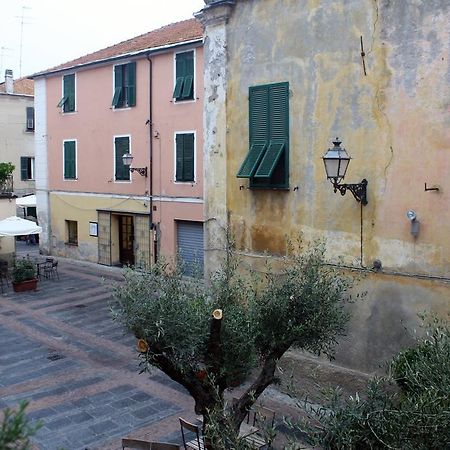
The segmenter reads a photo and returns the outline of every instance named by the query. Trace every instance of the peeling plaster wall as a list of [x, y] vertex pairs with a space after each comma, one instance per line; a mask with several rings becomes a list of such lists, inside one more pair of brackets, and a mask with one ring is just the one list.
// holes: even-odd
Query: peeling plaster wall
[[[358, 0], [237, 0], [232, 8], [228, 22], [219, 29], [206, 26], [206, 40], [220, 32], [227, 35], [227, 69], [226, 98], [215, 105], [206, 104], [205, 115], [226, 113], [226, 136], [210, 135], [206, 155], [215, 146], [221, 149], [206, 181], [206, 199], [229, 211], [229, 223], [236, 237], [238, 247], [254, 266], [266, 250], [272, 255], [286, 255], [286, 240], [301, 236], [307, 243], [319, 238], [327, 242], [327, 257], [330, 261], [371, 268], [375, 258], [382, 262], [384, 274], [372, 274], [359, 285], [362, 290], [368, 289], [370, 295], [363, 303], [355, 305], [349, 338], [354, 346], [349, 350], [344, 344], [338, 352], [339, 362], [351, 367], [372, 371], [399, 347], [409, 344], [410, 338], [399, 331], [404, 326], [415, 326], [417, 312], [430, 307], [444, 316], [449, 310], [450, 246], [449, 178], [450, 160], [450, 47], [450, 2], [443, 0], [418, 0], [414, 2]], [[248, 151], [248, 90], [250, 86], [288, 81], [290, 89], [290, 190], [246, 190], [247, 182], [235, 176]], [[345, 181], [349, 183], [368, 179], [368, 205], [361, 208], [348, 191], [345, 196], [335, 193], [327, 180], [321, 158], [335, 136], [339, 136], [352, 158]], [[417, 238], [412, 237], [406, 211], [414, 209], [420, 222], [420, 232]], [[218, 188], [216, 180], [221, 180], [226, 172], [226, 186]], [[364, 47], [365, 76], [360, 45], [361, 36]], [[205, 78], [206, 90], [214, 84], [211, 78]], [[424, 183], [440, 190], [425, 192]], [[220, 51], [220, 45], [210, 48], [209, 53]], [[203, 12], [211, 15], [212, 3]], [[428, 282], [419, 277], [437, 277]], [[211, 133], [213, 128], [205, 126], [205, 133]]]

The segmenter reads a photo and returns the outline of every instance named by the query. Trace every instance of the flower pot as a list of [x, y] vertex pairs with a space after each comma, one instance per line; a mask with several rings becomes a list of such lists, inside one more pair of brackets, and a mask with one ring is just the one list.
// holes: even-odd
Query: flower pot
[[36, 278], [34, 279], [17, 282], [12, 282], [13, 288], [15, 292], [23, 292], [31, 290], [36, 290], [37, 286], [37, 283], [38, 279]]

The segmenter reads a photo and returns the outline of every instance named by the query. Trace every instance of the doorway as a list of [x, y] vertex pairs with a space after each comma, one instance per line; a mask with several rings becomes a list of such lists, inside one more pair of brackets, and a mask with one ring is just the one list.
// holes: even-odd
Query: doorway
[[133, 216], [119, 215], [119, 260], [122, 265], [135, 265], [134, 244], [134, 220]]

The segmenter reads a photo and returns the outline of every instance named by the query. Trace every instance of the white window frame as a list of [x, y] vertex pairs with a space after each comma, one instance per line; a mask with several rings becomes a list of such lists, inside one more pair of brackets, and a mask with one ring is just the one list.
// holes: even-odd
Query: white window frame
[[[77, 139], [72, 138], [74, 139], [65, 139], [63, 140], [62, 149], [62, 163], [63, 161], [62, 168], [62, 175], [63, 181], [72, 182], [77, 181], [78, 179], [78, 144]], [[75, 142], [75, 178], [65, 178], [64, 175], [65, 159], [64, 146], [65, 142]]]
[[193, 64], [194, 68], [193, 87], [193, 100], [188, 100], [176, 101], [176, 99], [172, 97], [172, 101], [174, 105], [187, 104], [192, 103], [197, 101], [196, 84], [197, 77], [196, 72], [196, 48], [191, 49], [186, 49], [182, 51], [176, 52], [173, 53], [173, 79], [172, 96], [174, 91], [176, 83], [176, 55], [179, 54], [188, 52], [193, 51]]
[[[197, 183], [197, 141], [196, 130], [189, 130], [185, 131], [178, 131], [174, 132], [173, 143], [173, 182], [178, 185], [192, 185]], [[178, 134], [194, 134], [194, 181], [177, 181], [176, 178], [176, 138]]]
[[131, 183], [132, 181], [132, 175], [131, 171], [129, 172], [130, 178], [129, 180], [116, 180], [116, 160], [115, 156], [116, 148], [115, 144], [116, 138], [119, 138], [128, 137], [129, 141], [129, 148], [128, 152], [132, 155], [132, 139], [131, 134], [123, 134], [119, 135], [114, 135], [113, 138], [113, 177], [114, 183]]
[[[136, 60], [126, 60], [128, 61], [121, 62], [113, 65], [112, 68], [112, 95], [111, 100], [113, 99], [115, 91], [115, 67], [128, 64], [134, 61], [136, 62], [136, 81], [137, 79], [137, 74], [138, 64]], [[111, 104], [110, 109], [115, 112], [122, 111], [126, 111], [131, 109], [134, 107], [128, 106], [120, 108], [115, 108]], [[136, 83], [136, 93], [137, 91], [137, 81]], [[122, 136], [117, 136], [120, 137], [124, 137]]]

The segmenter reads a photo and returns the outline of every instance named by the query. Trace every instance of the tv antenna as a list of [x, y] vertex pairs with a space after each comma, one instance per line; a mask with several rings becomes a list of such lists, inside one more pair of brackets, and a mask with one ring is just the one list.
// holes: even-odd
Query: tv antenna
[[31, 7], [28, 7], [23, 5], [22, 8], [22, 12], [20, 16], [16, 16], [16, 18], [20, 19], [20, 43], [19, 64], [19, 77], [23, 76], [22, 75], [22, 61], [23, 39], [23, 29], [24, 25], [27, 25], [32, 23], [24, 21], [27, 19], [31, 19], [31, 17], [27, 17], [25, 14], [26, 10], [31, 10]]

